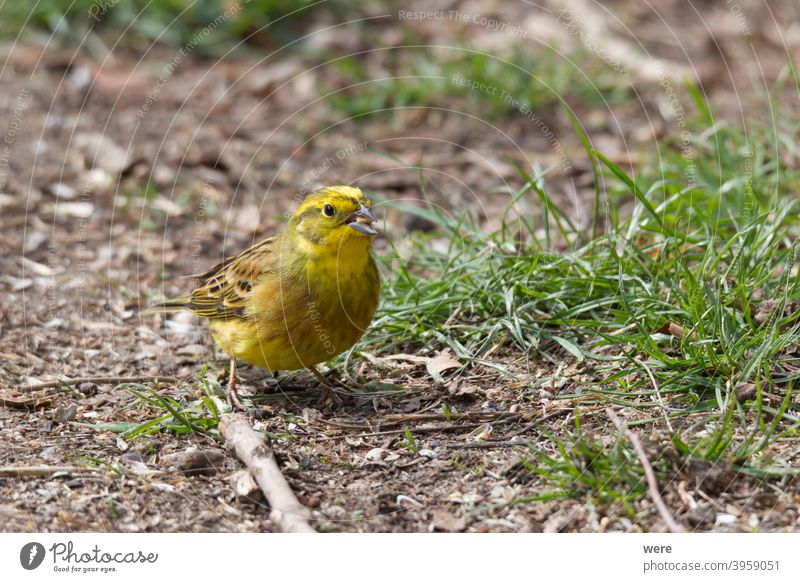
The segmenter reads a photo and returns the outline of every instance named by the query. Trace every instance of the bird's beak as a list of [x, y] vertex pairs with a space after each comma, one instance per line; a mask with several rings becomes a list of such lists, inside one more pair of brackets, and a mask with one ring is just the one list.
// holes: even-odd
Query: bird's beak
[[346, 223], [351, 227], [364, 234], [371, 235], [377, 235], [377, 230], [371, 225], [378, 220], [367, 207], [362, 204], [358, 209], [347, 218]]

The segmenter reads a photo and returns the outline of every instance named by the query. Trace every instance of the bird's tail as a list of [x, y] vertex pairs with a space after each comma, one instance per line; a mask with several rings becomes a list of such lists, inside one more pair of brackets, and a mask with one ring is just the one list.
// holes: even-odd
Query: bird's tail
[[158, 313], [164, 313], [181, 311], [187, 308], [191, 301], [190, 296], [183, 296], [179, 297], [173, 298], [147, 308], [139, 312], [143, 315], [150, 315]]

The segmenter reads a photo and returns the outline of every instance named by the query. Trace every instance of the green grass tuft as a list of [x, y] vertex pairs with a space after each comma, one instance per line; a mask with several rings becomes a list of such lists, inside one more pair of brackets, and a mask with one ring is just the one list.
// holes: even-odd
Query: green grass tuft
[[362, 122], [393, 108], [414, 107], [439, 107], [466, 111], [489, 120], [551, 112], [564, 98], [585, 104], [606, 107], [626, 102], [634, 96], [631, 89], [619, 83], [619, 79], [585, 53], [562, 54], [551, 47], [533, 51], [516, 44], [504, 58], [477, 51], [454, 47], [446, 50], [410, 42], [396, 50], [380, 51], [377, 56], [383, 58], [382, 68], [387, 74], [377, 75], [364, 63], [364, 57], [350, 57], [333, 60], [332, 66], [337, 82], [334, 86], [328, 81], [320, 88], [331, 108]]
[[[414, 237], [410, 252], [383, 260], [389, 274], [379, 312], [360, 349], [378, 352], [449, 347], [461, 361], [488, 366], [520, 381], [530, 376], [520, 353], [537, 368], [572, 362], [590, 369], [593, 377], [554, 397], [563, 401], [580, 397], [582, 405], [630, 407], [651, 415], [641, 422], [673, 434], [685, 457], [732, 464], [740, 472], [778, 479], [797, 473], [784, 461], [780, 443], [800, 427], [800, 407], [793, 396], [793, 385], [800, 375], [795, 346], [800, 342], [800, 269], [797, 264], [799, 220], [792, 194], [800, 183], [800, 174], [774, 158], [775, 144], [785, 142], [793, 128], [752, 125], [746, 134], [723, 124], [707, 127], [707, 111], [690, 121], [692, 156], [667, 139], [657, 161], [633, 176], [591, 148], [610, 206], [633, 205], [629, 219], [621, 219], [612, 208], [599, 216], [595, 225], [606, 224], [603, 232], [578, 232], [535, 169], [520, 171], [524, 184], [511, 201], [518, 219], [508, 219], [496, 232], [483, 232], [472, 215], [453, 217], [433, 209], [395, 205], [398, 211], [416, 213], [436, 225], [436, 232]], [[603, 462], [610, 472], [623, 460], [588, 437], [559, 444], [568, 454], [534, 459], [550, 470], [567, 474], [572, 468]], [[754, 397], [739, 399], [736, 388], [749, 384], [757, 386]], [[547, 378], [531, 381], [531, 399], [536, 390]]]

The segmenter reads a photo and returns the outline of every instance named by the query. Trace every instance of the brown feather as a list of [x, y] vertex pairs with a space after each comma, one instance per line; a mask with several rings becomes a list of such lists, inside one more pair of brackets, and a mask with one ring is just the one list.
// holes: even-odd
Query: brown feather
[[191, 293], [183, 307], [202, 317], [212, 320], [237, 318], [244, 319], [252, 318], [252, 312], [248, 308], [252, 306], [252, 291], [257, 281], [278, 269], [276, 253], [270, 251], [276, 241], [276, 237], [271, 237], [254, 245], [237, 256], [225, 260], [198, 277], [200, 283]]

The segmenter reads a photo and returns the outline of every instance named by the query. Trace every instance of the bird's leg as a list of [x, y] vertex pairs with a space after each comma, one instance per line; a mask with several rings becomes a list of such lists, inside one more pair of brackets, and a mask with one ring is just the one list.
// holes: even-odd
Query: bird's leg
[[317, 370], [315, 366], [308, 366], [308, 370], [312, 372], [312, 373], [318, 381], [323, 387], [330, 388], [329, 384], [322, 374]]
[[312, 373], [323, 388], [323, 403], [330, 399], [333, 402], [341, 402], [341, 398], [336, 394], [334, 389], [322, 375], [314, 366], [309, 366], [308, 369]]
[[236, 387], [236, 359], [232, 357], [230, 364], [230, 371], [229, 380], [227, 388], [227, 401], [233, 410], [243, 410], [244, 408], [240, 401]]

